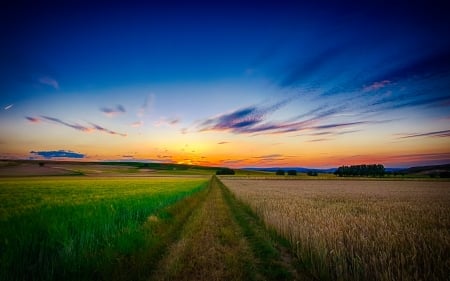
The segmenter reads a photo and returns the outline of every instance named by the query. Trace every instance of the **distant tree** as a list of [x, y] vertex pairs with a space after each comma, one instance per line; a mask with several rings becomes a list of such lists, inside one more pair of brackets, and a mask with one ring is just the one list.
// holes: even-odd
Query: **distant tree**
[[368, 165], [364, 164], [362, 165], [342, 166], [337, 169], [335, 173], [335, 175], [337, 175], [341, 177], [344, 176], [384, 176], [385, 174], [385, 169], [383, 165], [379, 164], [374, 164]]
[[295, 176], [297, 175], [297, 171], [295, 170], [288, 170], [287, 173], [288, 175]]
[[281, 169], [280, 169], [276, 171], [276, 175], [285, 175], [285, 171]]
[[308, 171], [307, 174], [309, 176], [318, 176], [318, 173], [315, 171]]
[[224, 168], [220, 169], [216, 171], [216, 175], [234, 175], [235, 173], [235, 171], [229, 168]]
[[38, 163], [40, 167], [42, 167], [46, 164], [44, 162], [40, 162]]

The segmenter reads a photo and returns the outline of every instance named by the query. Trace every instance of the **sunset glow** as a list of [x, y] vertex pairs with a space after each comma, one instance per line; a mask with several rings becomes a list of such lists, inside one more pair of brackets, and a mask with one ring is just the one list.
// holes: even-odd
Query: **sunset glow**
[[146, 161], [234, 167], [305, 167], [328, 168], [345, 164], [380, 163], [391, 168], [450, 163], [450, 22], [444, 8], [436, 4], [385, 5], [378, 3], [342, 2], [338, 5], [320, 1], [298, 1], [296, 5], [278, 2], [248, 5], [213, 2], [209, 5], [155, 4], [91, 4], [76, 3], [10, 4], [0, 12], [2, 44], [0, 74], [0, 159], [46, 159], [88, 161]]

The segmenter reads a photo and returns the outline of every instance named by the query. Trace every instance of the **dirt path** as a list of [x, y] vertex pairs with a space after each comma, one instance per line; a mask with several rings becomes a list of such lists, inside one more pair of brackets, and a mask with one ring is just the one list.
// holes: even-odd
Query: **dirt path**
[[179, 240], [170, 247], [168, 252], [159, 264], [158, 270], [151, 280], [302, 280], [292, 266], [286, 262], [286, 252], [280, 253], [280, 246], [269, 237], [257, 217], [252, 217], [222, 184], [214, 177], [211, 182], [209, 192], [204, 201], [193, 213], [184, 226]]
[[221, 190], [213, 180], [210, 187], [209, 193], [202, 205], [197, 208], [186, 223], [181, 235], [181, 239], [170, 248], [169, 252], [160, 264], [159, 270], [153, 280], [252, 280], [251, 276], [254, 269], [250, 266], [254, 263], [251, 251], [237, 224], [233, 220], [228, 206], [224, 200]]

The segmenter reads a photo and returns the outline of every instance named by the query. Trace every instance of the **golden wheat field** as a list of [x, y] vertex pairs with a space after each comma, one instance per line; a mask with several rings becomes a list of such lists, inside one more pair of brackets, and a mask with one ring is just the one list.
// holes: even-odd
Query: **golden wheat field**
[[238, 198], [248, 204], [261, 217], [268, 227], [272, 228], [289, 241], [299, 260], [299, 264], [307, 271], [320, 280], [448, 280], [450, 272], [450, 182], [414, 181], [399, 181], [313, 180], [269, 180], [233, 179], [223, 177], [222, 181]]

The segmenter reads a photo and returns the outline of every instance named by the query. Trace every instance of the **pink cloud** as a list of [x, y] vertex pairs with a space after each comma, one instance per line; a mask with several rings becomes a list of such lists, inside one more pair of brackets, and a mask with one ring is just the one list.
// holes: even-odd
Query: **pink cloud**
[[375, 82], [372, 84], [368, 86], [364, 86], [363, 89], [364, 92], [368, 92], [378, 90], [385, 87], [387, 85], [391, 83], [391, 81], [387, 80], [382, 80], [384, 81]]
[[26, 116], [25, 118], [31, 123], [38, 123], [42, 121], [38, 118], [37, 118]]
[[135, 121], [137, 122], [133, 122], [131, 125], [132, 127], [137, 128], [142, 126], [143, 125], [143, 121]]
[[155, 122], [154, 121], [154, 126], [158, 127], [165, 126], [174, 126], [181, 122], [182, 121], [178, 118], [159, 118], [161, 119]]

